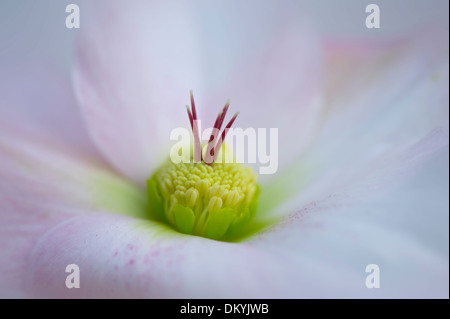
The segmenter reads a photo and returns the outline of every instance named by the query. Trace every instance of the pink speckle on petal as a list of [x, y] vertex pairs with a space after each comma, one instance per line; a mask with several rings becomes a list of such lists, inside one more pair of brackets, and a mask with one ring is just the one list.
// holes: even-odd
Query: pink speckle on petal
[[132, 265], [134, 264], [134, 260], [132, 259], [128, 261], [130, 262], [127, 264]]
[[129, 250], [133, 250], [134, 246], [132, 244], [128, 244], [127, 247]]
[[158, 250], [153, 250], [155, 251], [151, 251], [153, 252], [151, 253], [153, 257], [155, 257], [159, 255], [160, 251]]

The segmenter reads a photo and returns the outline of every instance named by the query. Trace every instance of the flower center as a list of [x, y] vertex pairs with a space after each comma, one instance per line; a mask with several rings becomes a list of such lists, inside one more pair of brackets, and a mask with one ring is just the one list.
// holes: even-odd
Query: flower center
[[[230, 128], [237, 114], [232, 119], [226, 127], [218, 142], [213, 146], [215, 139], [213, 135], [205, 147], [206, 151], [203, 157], [200, 141], [195, 125], [196, 115], [195, 106], [191, 92], [192, 114], [188, 107], [189, 118], [194, 135], [194, 150], [191, 162], [176, 164], [169, 160], [161, 166], [147, 182], [150, 210], [153, 218], [164, 221], [182, 233], [197, 235], [213, 239], [224, 239], [239, 236], [255, 215], [259, 192], [259, 187], [257, 183], [257, 175], [252, 172], [251, 168], [247, 168], [238, 163], [218, 163], [214, 161], [219, 153], [230, 152], [222, 142], [226, 134], [227, 128]], [[214, 127], [219, 130], [225, 117], [229, 104], [227, 103], [216, 119]]]

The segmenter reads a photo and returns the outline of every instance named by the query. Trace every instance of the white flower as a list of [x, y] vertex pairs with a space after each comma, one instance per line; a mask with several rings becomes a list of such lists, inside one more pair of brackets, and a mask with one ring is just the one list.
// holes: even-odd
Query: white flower
[[[13, 103], [4, 98], [0, 126], [0, 237], [2, 248], [0, 287], [1, 296], [64, 297], [226, 297], [230, 298], [281, 297], [448, 297], [448, 44], [439, 29], [372, 46], [361, 40], [341, 46], [326, 41], [303, 20], [304, 13], [296, 3], [268, 1], [135, 1], [96, 1], [96, 8], [82, 9], [83, 18], [74, 71], [74, 87], [89, 134], [102, 157], [83, 138], [68, 134], [64, 126], [75, 126], [83, 134], [71, 107], [56, 127], [47, 127], [53, 136], [29, 128], [26, 116], [16, 114], [17, 95], [10, 91]], [[284, 220], [236, 244], [177, 233], [171, 228], [146, 219], [145, 182], [166, 157], [170, 148], [169, 133], [175, 127], [188, 125], [184, 107], [189, 89], [194, 89], [202, 118], [210, 124], [219, 107], [229, 97], [240, 112], [239, 123], [242, 127], [279, 127], [279, 173], [261, 179], [262, 190], [256, 221]], [[32, 83], [55, 109], [74, 102], [64, 82], [47, 77]], [[66, 289], [64, 269], [70, 264], [77, 264], [81, 269], [80, 289]], [[366, 289], [367, 264], [380, 265], [382, 289]], [[44, 89], [48, 78], [54, 86], [50, 93]], [[40, 123], [48, 125], [48, 116], [41, 116]]]

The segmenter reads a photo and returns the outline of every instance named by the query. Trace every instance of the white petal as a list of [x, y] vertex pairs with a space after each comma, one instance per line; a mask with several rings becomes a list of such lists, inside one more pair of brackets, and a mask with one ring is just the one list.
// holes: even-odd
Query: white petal
[[228, 98], [232, 98], [232, 110], [240, 110], [242, 115], [235, 125], [245, 127], [279, 127], [281, 141], [287, 142], [295, 132], [303, 141], [289, 147], [283, 147], [284, 153], [280, 157], [289, 158], [305, 145], [318, 113], [318, 93], [320, 54], [317, 41], [306, 25], [299, 9], [292, 2], [255, 1], [213, 2], [207, 1], [183, 2], [135, 1], [131, 4], [120, 1], [106, 1], [97, 5], [97, 10], [87, 11], [74, 74], [75, 87], [92, 137], [102, 152], [117, 169], [142, 185], [152, 171], [168, 153], [171, 144], [169, 132], [176, 127], [189, 127], [184, 105], [188, 103], [188, 90], [193, 88], [205, 128], [213, 125], [213, 119]]
[[2, 255], [0, 259], [0, 297], [23, 297], [27, 262], [32, 249], [39, 237], [49, 229], [60, 222], [80, 214], [89, 213], [94, 210], [98, 210], [143, 217], [145, 213], [146, 196], [141, 190], [116, 176], [112, 171], [95, 157], [82, 156], [69, 146], [56, 143], [54, 139], [35, 133], [29, 133], [20, 128], [21, 121], [14, 121], [10, 116], [8, 123], [1, 118], [0, 135], [0, 241], [2, 248]]
[[[439, 183], [428, 178], [433, 171], [426, 170], [411, 182], [400, 187], [392, 195], [373, 201], [353, 197], [353, 202], [344, 196], [317, 202], [294, 215], [286, 222], [242, 243], [228, 243], [180, 234], [160, 224], [109, 214], [94, 214], [82, 216], [60, 224], [44, 235], [33, 250], [28, 269], [28, 293], [34, 297], [95, 298], [321, 298], [337, 297], [380, 298], [436, 297], [445, 298], [448, 294], [448, 205], [445, 201], [448, 189], [448, 176], [440, 176]], [[70, 264], [77, 264], [80, 270], [80, 289], [67, 289], [65, 285], [67, 274], [63, 270]], [[368, 289], [365, 285], [368, 264], [377, 264], [380, 268], [381, 289]], [[439, 167], [448, 162], [448, 149], [433, 159], [431, 167]]]
[[[349, 190], [343, 190], [329, 197], [314, 201], [290, 217], [286, 222], [268, 231], [252, 241], [259, 247], [263, 247], [274, 254], [287, 265], [285, 270], [291, 277], [291, 284], [299, 288], [299, 296], [315, 297], [390, 298], [448, 298], [448, 193], [449, 189], [448, 166], [448, 147], [434, 155], [424, 169], [419, 170], [415, 176], [391, 189], [389, 193], [380, 192], [375, 196], [367, 196], [367, 186], [371, 181], [363, 181]], [[380, 289], [366, 289], [365, 281], [368, 274], [365, 270], [368, 264], [377, 264], [380, 269]]]
[[60, 144], [70, 145], [72, 150], [79, 153], [88, 154], [93, 158], [101, 158], [89, 137], [73, 94], [69, 76], [53, 62], [43, 59], [38, 62], [21, 62], [19, 66], [13, 64], [3, 67], [0, 76], [0, 120], [2, 126], [18, 127], [14, 129], [33, 135], [41, 136]]
[[[56, 227], [41, 238], [32, 255], [28, 270], [29, 293], [34, 297], [97, 298], [111, 297], [116, 298], [210, 298], [217, 297], [274, 296], [279, 292], [272, 289], [286, 288], [287, 281], [279, 271], [281, 264], [276, 258], [250, 246], [215, 241], [199, 237], [183, 235], [153, 222], [136, 220], [115, 215], [94, 214], [73, 219]], [[65, 269], [68, 264], [77, 264], [80, 269], [80, 289], [67, 289], [65, 285], [66, 276]]]
[[[322, 130], [307, 151], [297, 159], [297, 166], [286, 168], [284, 175], [280, 174], [279, 180], [285, 193], [296, 194], [291, 204], [298, 209], [312, 200], [325, 197], [359, 179], [363, 179], [374, 171], [396, 165], [396, 169], [408, 168], [399, 155], [418, 144], [418, 160], [420, 163], [420, 152], [428, 153], [433, 151], [420, 144], [421, 140], [429, 141], [436, 151], [448, 143], [448, 57], [445, 53], [445, 42], [440, 42], [441, 36], [430, 36], [402, 46], [369, 54], [358, 50], [345, 52], [343, 60], [342, 54], [332, 57], [345, 66], [338, 69], [338, 82], [334, 82], [334, 87], [328, 91], [327, 115], [324, 119]], [[265, 188], [268, 193], [276, 191], [277, 183], [274, 187]], [[437, 139], [432, 138], [437, 134]], [[354, 64], [359, 60], [360, 64]]]

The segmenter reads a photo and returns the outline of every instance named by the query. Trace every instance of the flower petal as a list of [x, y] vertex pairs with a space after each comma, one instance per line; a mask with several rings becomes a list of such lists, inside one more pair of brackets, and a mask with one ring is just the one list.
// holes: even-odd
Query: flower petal
[[[178, 233], [163, 225], [122, 216], [101, 213], [81, 216], [60, 224], [45, 234], [33, 250], [28, 269], [28, 292], [34, 297], [97, 298], [298, 298], [358, 297], [377, 298], [435, 297], [444, 298], [448, 295], [448, 222], [447, 206], [448, 176], [441, 175], [441, 170], [448, 162], [448, 149], [432, 159], [432, 171], [426, 170], [388, 196], [374, 201], [350, 201], [343, 196], [316, 203], [294, 215], [286, 222], [242, 243], [226, 243]], [[366, 289], [366, 265], [376, 263], [381, 269], [381, 289]], [[80, 271], [80, 288], [68, 289], [65, 284], [68, 273], [63, 272], [69, 264], [78, 264]], [[437, 176], [438, 184], [433, 177], [430, 183], [430, 175]], [[422, 215], [427, 210], [428, 216]]]
[[[399, 46], [383, 48], [380, 52], [345, 51], [340, 55], [333, 55], [334, 62], [332, 66], [337, 67], [338, 79], [332, 78], [334, 86], [330, 88], [326, 97], [326, 114], [323, 119], [323, 126], [310, 148], [297, 159], [297, 167], [288, 167], [279, 176], [278, 182], [262, 190], [261, 198], [267, 198], [263, 193], [281, 193], [277, 189], [282, 182], [282, 194], [297, 194], [292, 199], [292, 203], [297, 209], [315, 199], [324, 197], [360, 178], [363, 178], [384, 165], [394, 164], [393, 159], [399, 159], [401, 154], [428, 136], [434, 136], [435, 132], [442, 132], [437, 139], [436, 150], [448, 143], [448, 94], [448, 56], [445, 52], [445, 42], [440, 41], [442, 34], [436, 33]], [[394, 160], [400, 170], [405, 163], [399, 160]], [[346, 77], [346, 81], [338, 80]], [[330, 75], [334, 68], [330, 68]]]
[[142, 217], [145, 213], [146, 197], [143, 191], [117, 177], [112, 171], [95, 157], [82, 156], [69, 146], [56, 143], [54, 139], [28, 132], [20, 127], [20, 122], [6, 121], [2, 117], [0, 128], [0, 218], [0, 241], [2, 248], [2, 257], [0, 261], [0, 297], [22, 297], [26, 262], [32, 248], [43, 233], [56, 224], [79, 214], [89, 213], [96, 209]]
[[[297, 266], [289, 270], [293, 286], [309, 288], [308, 296], [372, 298], [448, 298], [448, 245], [448, 197], [449, 185], [448, 170], [449, 150], [447, 146], [432, 156], [426, 166], [405, 181], [398, 183], [387, 192], [367, 193], [373, 179], [365, 180], [349, 189], [342, 190], [328, 197], [314, 201], [291, 216], [286, 222], [276, 226], [252, 241], [256, 244], [275, 254], [287, 264]], [[380, 289], [367, 289], [365, 285], [366, 274], [365, 269], [368, 264], [377, 264], [380, 269]]]
[[[270, 127], [278, 130], [278, 138], [276, 146], [278, 152], [277, 163], [278, 167], [284, 167], [292, 163], [295, 158], [308, 145], [317, 129], [322, 108], [322, 48], [319, 36], [310, 25], [306, 13], [298, 2], [283, 1], [279, 2], [268, 1], [246, 2], [245, 11], [240, 8], [242, 1], [238, 4], [227, 1], [226, 13], [222, 19], [220, 15], [215, 19], [216, 23], [209, 24], [204, 40], [208, 46], [208, 52], [215, 53], [218, 49], [208, 43], [215, 43], [217, 34], [222, 35], [221, 39], [226, 47], [230, 38], [239, 38], [239, 45], [231, 45], [234, 58], [238, 58], [234, 64], [230, 63], [229, 52], [209, 55], [215, 62], [215, 68], [222, 68], [224, 64], [228, 69], [222, 72], [227, 75], [214, 90], [214, 94], [207, 99], [205, 104], [209, 107], [205, 111], [206, 125], [212, 126], [211, 118], [216, 116], [216, 109], [208, 106], [220, 105], [227, 97], [231, 98], [230, 109], [240, 111], [233, 128], [253, 129], [258, 133], [258, 129], [265, 129], [268, 136]], [[244, 149], [235, 149], [237, 157], [253, 167], [258, 172], [261, 166], [267, 166], [267, 163], [261, 164], [262, 158], [257, 158], [257, 162], [253, 166], [248, 153], [258, 150], [250, 144]], [[262, 174], [260, 179], [263, 183], [271, 179], [269, 175]], [[221, 4], [215, 11], [223, 11], [225, 6]], [[227, 140], [232, 143], [231, 133]], [[232, 21], [227, 21], [229, 16], [233, 16]], [[236, 24], [239, 31], [233, 32]], [[253, 12], [258, 8], [257, 15]], [[251, 17], [246, 14], [251, 11]], [[258, 142], [261, 137], [257, 135]], [[274, 154], [275, 150], [269, 150]]]
[[[31, 295], [35, 297], [59, 297], [70, 298], [74, 297], [93, 298], [103, 297], [124, 298], [185, 298], [206, 297], [210, 298], [223, 296], [234, 297], [275, 295], [272, 286], [282, 284], [277, 279], [283, 275], [278, 272], [280, 264], [274, 257], [244, 245], [220, 242], [198, 237], [180, 234], [162, 225], [149, 221], [140, 221], [115, 215], [93, 214], [73, 219], [56, 227], [43, 236], [34, 250], [30, 262], [28, 282]], [[80, 267], [80, 289], [67, 289], [65, 283], [67, 275], [64, 271], [69, 264], [75, 264]]]
[[[294, 132], [303, 139], [312, 128], [318, 112], [319, 54], [318, 44], [310, 30], [306, 28], [298, 8], [291, 2], [276, 4], [272, 1], [240, 1], [224, 2], [194, 1], [189, 2], [135, 1], [131, 4], [120, 1], [108, 1], [97, 5], [97, 10], [88, 10], [77, 56], [77, 66], [74, 71], [75, 88], [92, 137], [102, 152], [117, 169], [142, 185], [152, 171], [167, 154], [170, 146], [170, 131], [177, 127], [188, 127], [188, 121], [183, 107], [188, 101], [188, 90], [193, 89], [196, 94], [199, 107], [206, 107], [202, 113], [203, 128], [212, 126], [214, 117], [229, 96], [237, 110], [242, 110], [239, 127], [280, 127], [280, 140], [286, 141]], [[282, 149], [295, 152], [306, 144], [302, 142]]]
[[2, 67], [2, 72], [0, 76], [0, 117], [1, 125], [11, 126], [17, 126], [17, 130], [33, 135], [37, 135], [61, 144], [70, 145], [72, 150], [79, 153], [88, 154], [93, 158], [100, 158], [88, 135], [73, 94], [69, 75], [54, 63], [43, 59], [38, 62], [23, 62], [19, 65], [12, 64]]

